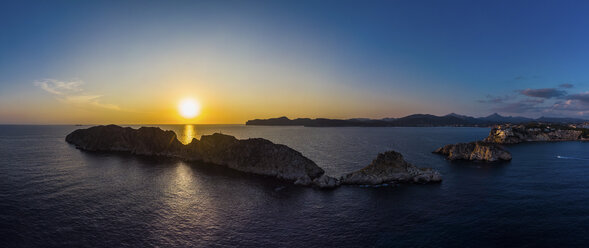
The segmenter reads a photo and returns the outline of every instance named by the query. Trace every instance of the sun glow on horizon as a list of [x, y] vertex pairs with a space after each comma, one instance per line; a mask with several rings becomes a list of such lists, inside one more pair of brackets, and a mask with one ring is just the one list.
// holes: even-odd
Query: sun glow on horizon
[[201, 107], [200, 105], [195, 99], [191, 98], [184, 98], [186, 99], [182, 99], [178, 105], [178, 110], [180, 115], [185, 118], [187, 119], [191, 119], [199, 115], [200, 113]]

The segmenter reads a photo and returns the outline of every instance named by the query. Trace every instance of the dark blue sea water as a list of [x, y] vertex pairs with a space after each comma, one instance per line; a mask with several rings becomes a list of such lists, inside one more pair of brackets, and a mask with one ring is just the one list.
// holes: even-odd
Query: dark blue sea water
[[232, 247], [502, 247], [589, 247], [589, 143], [574, 142], [521, 144], [507, 147], [513, 153], [513, 161], [501, 164], [447, 161], [430, 151], [444, 144], [482, 139], [490, 130], [483, 128], [340, 128], [256, 127], [237, 125], [209, 125], [181, 126], [160, 126], [176, 131], [182, 141], [219, 131], [242, 138], [262, 137], [298, 150], [324, 168], [329, 175], [338, 176], [365, 166], [380, 152], [392, 149], [399, 151], [412, 163], [418, 166], [437, 168], [443, 175], [445, 181], [438, 185], [406, 185], [395, 187], [368, 188], [348, 186], [329, 191], [294, 186], [288, 183], [202, 164], [117, 154], [91, 153], [78, 150], [64, 141], [65, 136], [78, 126], [0, 126], [0, 247]]

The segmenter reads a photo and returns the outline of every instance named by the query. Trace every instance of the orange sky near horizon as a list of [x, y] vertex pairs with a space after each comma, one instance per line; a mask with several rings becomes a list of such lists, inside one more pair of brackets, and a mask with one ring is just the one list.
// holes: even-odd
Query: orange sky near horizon
[[[342, 3], [335, 6], [330, 3], [269, 2], [255, 4], [245, 1], [226, 2], [210, 1], [169, 2], [163, 1], [109, 3], [92, 1], [62, 2], [47, 1], [34, 3], [15, 1], [0, 9], [0, 95], [0, 124], [243, 124], [250, 119], [286, 116], [290, 118], [382, 118], [421, 114], [445, 115], [453, 112], [478, 117], [497, 112], [503, 115], [534, 117], [589, 117], [589, 75], [584, 65], [589, 53], [586, 46], [589, 35], [585, 32], [584, 9], [569, 8], [564, 12], [552, 11], [554, 6], [539, 4], [530, 19], [521, 19], [512, 3], [481, 7], [476, 4], [459, 4], [460, 8], [472, 7], [469, 12], [459, 11], [451, 4], [436, 4], [432, 7], [411, 1], [375, 2], [371, 4]], [[178, 102], [187, 97], [197, 99], [202, 108], [199, 116], [189, 119], [183, 118], [178, 111]], [[543, 33], [539, 23], [544, 23], [548, 29]], [[492, 8], [502, 15], [489, 15]], [[532, 7], [522, 3], [521, 9]], [[577, 12], [564, 16], [560, 13]]]
[[[286, 116], [290, 118], [374, 118], [395, 117], [420, 112], [447, 114], [443, 108], [415, 101], [408, 105], [408, 98], [417, 98], [409, 94], [393, 97], [394, 89], [376, 91], [369, 86], [360, 88], [347, 84], [346, 80], [327, 70], [321, 70], [319, 64], [313, 69], [305, 70], [309, 65], [297, 65], [287, 59], [272, 62], [244, 63], [230, 59], [220, 61], [188, 58], [178, 55], [171, 57], [155, 57], [149, 60], [135, 60], [124, 67], [140, 67], [139, 72], [109, 67], [107, 63], [98, 59], [91, 59], [88, 65], [72, 68], [80, 75], [80, 79], [37, 79], [31, 82], [22, 81], [9, 90], [20, 93], [3, 96], [0, 100], [0, 123], [5, 124], [243, 124], [250, 119]], [[199, 116], [189, 119], [183, 118], [178, 111], [178, 102], [186, 97], [196, 99], [202, 107]], [[177, 61], [167, 66], [151, 61]], [[195, 61], [209, 65], [191, 67]], [[226, 73], [220, 68], [225, 68], [233, 73]], [[266, 68], [275, 68], [266, 73]], [[58, 74], [69, 75], [69, 71]], [[66, 78], [57, 74], [56, 78]], [[453, 101], [448, 98], [448, 105]]]
[[[244, 124], [247, 120], [259, 118], [270, 118], [284, 116], [292, 118], [304, 117], [315, 118], [340, 118], [371, 117], [375, 118], [390, 117], [382, 114], [391, 108], [377, 101], [372, 101], [368, 96], [364, 101], [359, 94], [348, 96], [342, 99], [334, 98], [327, 100], [323, 94], [318, 92], [297, 92], [293, 89], [276, 90], [262, 97], [258, 94], [254, 94], [245, 89], [237, 89], [231, 92], [211, 89], [195, 86], [202, 90], [192, 89], [185, 85], [179, 85], [177, 90], [172, 90], [173, 84], [163, 83], [161, 88], [170, 87], [166, 90], [156, 90], [129, 92], [121, 92], [120, 94], [98, 95], [86, 92], [85, 88], [71, 93], [55, 94], [49, 93], [37, 96], [26, 102], [15, 99], [11, 103], [0, 106], [0, 114], [3, 118], [3, 124]], [[185, 118], [181, 116], [178, 107], [179, 101], [186, 98], [192, 98], [199, 102], [201, 109], [199, 115], [193, 118]], [[292, 99], [289, 95], [299, 93], [302, 97]], [[350, 106], [349, 102], [356, 102], [361, 103]], [[186, 92], [199, 92], [199, 94], [190, 94]], [[215, 92], [225, 92], [219, 95]], [[379, 105], [383, 108], [374, 108]]]

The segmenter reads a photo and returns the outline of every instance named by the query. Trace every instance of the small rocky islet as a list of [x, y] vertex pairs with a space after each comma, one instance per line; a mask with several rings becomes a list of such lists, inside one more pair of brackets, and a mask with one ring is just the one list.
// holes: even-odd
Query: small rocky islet
[[512, 159], [512, 155], [501, 146], [496, 144], [480, 141], [474, 141], [476, 142], [462, 143], [452, 144], [446, 145], [435, 150], [434, 152], [439, 154], [446, 155], [448, 160], [472, 160], [493, 162], [502, 160], [507, 161]]
[[194, 139], [188, 144], [182, 144], [177, 138], [173, 131], [165, 131], [157, 127], [143, 127], [136, 129], [114, 125], [105, 125], [76, 130], [66, 136], [66, 141], [81, 150], [107, 152], [123, 152], [137, 155], [170, 157], [177, 158], [187, 161], [198, 161], [223, 166], [239, 171], [272, 177], [293, 182], [298, 185], [311, 186], [322, 188], [333, 188], [343, 185], [376, 185], [386, 183], [437, 183], [442, 181], [441, 175], [437, 171], [427, 168], [419, 168], [405, 161], [400, 153], [393, 151], [382, 153], [369, 165], [361, 170], [344, 175], [340, 178], [336, 178], [326, 175], [323, 169], [297, 151], [285, 145], [275, 144], [268, 140], [260, 138], [238, 139], [233, 136], [217, 133], [210, 135], [203, 135], [200, 140]]
[[356, 185], [377, 185], [391, 182], [404, 183], [420, 183], [441, 182], [442, 178], [438, 171], [429, 168], [419, 168], [407, 162], [400, 153], [393, 151], [389, 151], [384, 153], [380, 153], [369, 165], [362, 169], [345, 175], [340, 179], [343, 184]]

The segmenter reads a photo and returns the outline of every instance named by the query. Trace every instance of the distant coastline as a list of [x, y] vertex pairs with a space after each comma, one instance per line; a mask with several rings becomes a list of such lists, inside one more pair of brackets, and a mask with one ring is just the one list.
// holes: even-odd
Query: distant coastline
[[585, 123], [589, 123], [589, 120], [574, 118], [542, 117], [536, 119], [523, 117], [502, 116], [496, 113], [485, 117], [473, 117], [451, 113], [447, 115], [441, 116], [426, 114], [415, 114], [399, 118], [368, 119], [362, 118], [347, 119], [307, 118], [290, 119], [284, 116], [277, 118], [248, 120], [245, 125], [272, 126], [294, 126], [317, 127], [434, 127], [438, 126], [471, 127], [488, 127], [500, 124], [518, 124], [535, 122], [540, 123], [577, 124]]

